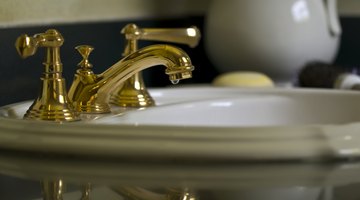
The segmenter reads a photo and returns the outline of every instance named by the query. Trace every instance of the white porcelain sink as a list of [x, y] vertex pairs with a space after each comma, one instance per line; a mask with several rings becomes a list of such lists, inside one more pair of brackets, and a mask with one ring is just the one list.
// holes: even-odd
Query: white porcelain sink
[[[324, 91], [324, 90], [277, 89], [275, 90], [246, 90], [218, 88], [205, 88], [191, 89], [184, 88], [172, 90], [173, 94], [166, 94], [166, 90], [162, 93], [158, 91], [161, 95], [157, 97], [160, 101], [160, 106], [137, 111], [132, 111], [106, 117], [91, 123], [110, 124], [127, 124], [146, 125], [169, 126], [182, 126], [186, 127], [190, 126], [215, 127], [282, 126], [317, 124], [340, 124], [360, 121], [360, 97], [357, 93]], [[163, 96], [170, 95], [173, 99], [164, 99]]]
[[345, 158], [352, 158], [360, 156], [360, 92], [323, 90], [283, 89], [250, 89], [228, 88], [198, 87], [177, 87], [164, 89], [152, 89], [150, 92], [159, 106], [140, 110], [128, 110], [114, 109], [114, 114], [104, 115], [83, 115], [84, 121], [60, 124], [38, 121], [23, 120], [22, 117], [31, 102], [18, 103], [1, 108], [0, 113], [0, 148], [39, 152], [92, 156], [127, 157], [131, 156], [137, 159], [191, 159], [216, 161], [221, 160], [260, 160], [267, 159], [278, 160], [299, 159], [303, 160]]

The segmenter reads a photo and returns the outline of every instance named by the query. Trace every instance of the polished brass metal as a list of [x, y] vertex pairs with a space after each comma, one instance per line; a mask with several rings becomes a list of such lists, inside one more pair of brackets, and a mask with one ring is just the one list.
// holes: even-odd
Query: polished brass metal
[[91, 199], [90, 196], [91, 191], [92, 187], [91, 188], [91, 183], [88, 183], [84, 185], [82, 189], [82, 195], [80, 199], [81, 200], [89, 200]]
[[[121, 32], [125, 35], [126, 43], [125, 49], [123, 55], [126, 56], [137, 51], [138, 47], [138, 40], [142, 40], [161, 41], [185, 44], [189, 45], [191, 47], [196, 47], [200, 39], [200, 31], [196, 27], [182, 28], [171, 28], [167, 29], [163, 28], [146, 28], [140, 29], [137, 25], [133, 24], [128, 24], [123, 28]], [[126, 81], [119, 88], [115, 90], [110, 99], [110, 103], [120, 106], [125, 107], [146, 107], [156, 105], [153, 99], [148, 92], [145, 86], [141, 72], [135, 74]]]
[[[73, 105], [76, 111], [80, 112], [89, 113], [98, 113], [111, 112], [107, 102], [96, 102], [96, 94], [94, 94], [92, 98], [82, 98], [79, 96], [88, 96], [88, 93], [82, 93], [82, 88], [79, 86], [83, 86], [95, 84], [98, 80], [98, 76], [94, 74], [95, 73], [91, 70], [92, 66], [88, 59], [90, 53], [95, 49], [91, 46], [87, 45], [82, 45], [75, 47], [81, 55], [83, 59], [78, 65], [81, 68], [76, 71], [72, 85], [76, 85], [77, 87], [72, 86], [69, 90], [69, 96], [73, 101]], [[76, 101], [73, 100], [76, 99]]]
[[181, 189], [177, 188], [169, 188], [168, 190], [167, 188], [166, 199], [167, 200], [194, 200], [199, 199], [196, 196], [195, 192], [191, 190], [188, 188]]
[[115, 187], [117, 188], [112, 188], [113, 190], [123, 196], [125, 199], [130, 200], [194, 200], [198, 199], [194, 191], [193, 191], [188, 188], [168, 188], [162, 193], [156, 193], [146, 189], [138, 187]]
[[56, 180], [43, 180], [41, 183], [42, 188], [42, 192], [43, 200], [63, 200], [63, 196], [65, 185], [64, 187], [64, 182], [60, 179]]
[[23, 118], [28, 119], [54, 121], [59, 122], [79, 120], [78, 113], [74, 111], [73, 107], [69, 101], [66, 89], [65, 80], [62, 76], [62, 65], [60, 57], [60, 48], [64, 41], [62, 36], [56, 29], [50, 29], [43, 33], [37, 34], [33, 36], [29, 36], [25, 34], [18, 37], [15, 44], [17, 51], [22, 58], [34, 55], [39, 47], [46, 47], [46, 53], [45, 60], [43, 63], [45, 69], [42, 77], [41, 78], [42, 83], [40, 93], [38, 97], [27, 111]]
[[[161, 65], [166, 66], [165, 74], [168, 74], [170, 80], [176, 82], [182, 79], [191, 78], [194, 67], [192, 65], [189, 57], [182, 49], [169, 45], [151, 45], [134, 52], [125, 57], [102, 73], [97, 75], [91, 75], [92, 79], [80, 78], [81, 74], [77, 73], [79, 76], [72, 84], [69, 90], [69, 97], [75, 106], [82, 105], [106, 105], [106, 107], [101, 110], [96, 110], [97, 113], [105, 113], [111, 111], [107, 104], [109, 101], [109, 97], [112, 91], [126, 80], [136, 73], [153, 66]], [[92, 113], [92, 111], [85, 110], [84, 112]], [[78, 81], [80, 80], [86, 80], [84, 81]]]

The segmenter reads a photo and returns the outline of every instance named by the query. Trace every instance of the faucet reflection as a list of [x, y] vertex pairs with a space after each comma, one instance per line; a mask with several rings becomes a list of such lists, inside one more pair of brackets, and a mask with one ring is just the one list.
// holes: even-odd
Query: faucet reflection
[[43, 200], [63, 200], [63, 196], [64, 190], [65, 189], [63, 180], [59, 179], [55, 179], [57, 180], [45, 180], [41, 181], [42, 190]]

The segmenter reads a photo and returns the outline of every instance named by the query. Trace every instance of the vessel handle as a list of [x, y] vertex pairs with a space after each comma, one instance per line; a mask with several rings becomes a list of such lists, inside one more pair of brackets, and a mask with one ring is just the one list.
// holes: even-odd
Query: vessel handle
[[339, 20], [338, 16], [337, 5], [337, 0], [324, 0], [325, 5], [328, 24], [330, 32], [332, 36], [338, 36], [340, 35], [342, 31]]

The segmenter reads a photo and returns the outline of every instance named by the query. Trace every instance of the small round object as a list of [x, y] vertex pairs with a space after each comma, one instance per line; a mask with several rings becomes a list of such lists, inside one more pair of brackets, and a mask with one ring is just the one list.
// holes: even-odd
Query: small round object
[[238, 71], [240, 72], [235, 72], [225, 73], [220, 75], [213, 80], [213, 85], [216, 86], [240, 87], [274, 87], [274, 83], [269, 77], [262, 73], [246, 71], [242, 72]]

